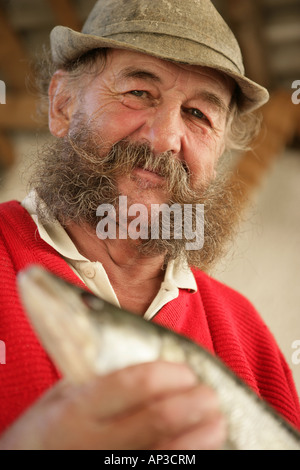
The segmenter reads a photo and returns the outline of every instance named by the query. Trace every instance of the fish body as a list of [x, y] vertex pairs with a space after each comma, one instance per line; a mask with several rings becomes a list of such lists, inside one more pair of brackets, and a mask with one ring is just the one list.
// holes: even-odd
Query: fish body
[[18, 279], [19, 291], [30, 320], [41, 342], [65, 377], [74, 383], [82, 383], [97, 375], [103, 375], [131, 365], [159, 360], [187, 363], [201, 382], [210, 386], [217, 392], [221, 408], [227, 420], [228, 438], [225, 449], [244, 450], [300, 450], [300, 434], [293, 428], [265, 402], [259, 397], [216, 357], [188, 339], [158, 325], [148, 322], [140, 317], [110, 304], [103, 300], [60, 279], [38, 267], [32, 267], [19, 274]]

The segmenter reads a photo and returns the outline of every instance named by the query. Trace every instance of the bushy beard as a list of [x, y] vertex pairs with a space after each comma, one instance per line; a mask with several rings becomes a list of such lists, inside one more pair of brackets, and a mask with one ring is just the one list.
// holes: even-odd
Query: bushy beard
[[[174, 237], [174, 221], [171, 217], [170, 237], [166, 239], [161, 236], [157, 239], [151, 238], [150, 227], [148, 238], [132, 242], [141, 255], [151, 257], [163, 254], [165, 267], [171, 259], [185, 259], [190, 266], [207, 271], [219, 260], [233, 235], [239, 212], [236, 190], [226, 178], [220, 176], [211, 183], [204, 182], [193, 189], [190, 184], [191, 174], [186, 164], [169, 153], [154, 155], [147, 143], [131, 143], [125, 140], [118, 142], [105, 152], [99, 147], [98, 136], [81, 123], [73, 129], [70, 137], [58, 140], [44, 148], [37, 162], [36, 169], [31, 180], [31, 185], [37, 192], [41, 201], [36, 208], [40, 220], [47, 223], [57, 220], [66, 228], [71, 221], [81, 225], [87, 225], [95, 231], [98, 223], [97, 208], [102, 204], [109, 204], [116, 207], [120, 196], [117, 181], [119, 177], [126, 175], [132, 178], [133, 169], [140, 168], [156, 172], [164, 177], [168, 199], [165, 203], [169, 205], [176, 204], [188, 204], [192, 206], [191, 221], [194, 231], [196, 227], [196, 205], [204, 204], [204, 244], [201, 250], [186, 250], [187, 240], [182, 229], [183, 236], [179, 239]], [[160, 235], [163, 231], [162, 222], [160, 219]]]

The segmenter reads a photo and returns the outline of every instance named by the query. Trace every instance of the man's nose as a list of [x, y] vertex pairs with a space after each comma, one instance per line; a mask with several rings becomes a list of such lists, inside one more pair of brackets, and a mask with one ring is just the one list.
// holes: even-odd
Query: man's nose
[[163, 108], [154, 110], [140, 130], [138, 137], [139, 139], [148, 141], [151, 147], [152, 151], [157, 154], [171, 151], [173, 155], [180, 155], [182, 148], [182, 141], [184, 133], [184, 124], [182, 120], [181, 111], [173, 108]]

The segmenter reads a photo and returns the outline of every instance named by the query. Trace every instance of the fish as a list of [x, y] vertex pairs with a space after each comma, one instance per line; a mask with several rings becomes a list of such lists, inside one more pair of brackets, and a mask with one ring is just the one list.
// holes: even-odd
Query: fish
[[300, 433], [268, 404], [263, 400], [237, 376], [218, 358], [199, 345], [181, 335], [107, 302], [88, 291], [72, 285], [50, 273], [37, 264], [19, 272], [17, 282], [20, 296], [29, 319], [41, 343], [64, 377], [72, 383], [77, 384], [84, 383], [95, 376], [104, 375], [128, 366], [160, 360], [188, 364], [200, 382], [212, 387], [217, 393], [221, 409], [227, 422], [228, 437], [223, 450], [300, 450]]

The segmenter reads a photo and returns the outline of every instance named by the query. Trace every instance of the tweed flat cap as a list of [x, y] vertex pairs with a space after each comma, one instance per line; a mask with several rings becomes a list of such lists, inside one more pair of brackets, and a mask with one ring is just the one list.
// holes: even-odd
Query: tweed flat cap
[[240, 48], [233, 34], [210, 0], [98, 0], [91, 12], [81, 32], [77, 32], [67, 27], [57, 26], [53, 29], [50, 35], [52, 56], [55, 63], [59, 68], [68, 62], [75, 60], [88, 51], [98, 48], [114, 48], [131, 50], [140, 52], [163, 59], [186, 64], [203, 66], [212, 68], [224, 73], [234, 79], [237, 85], [237, 91], [239, 107], [244, 112], [249, 112], [261, 106], [268, 101], [269, 95], [266, 89], [246, 77], [243, 64]]

